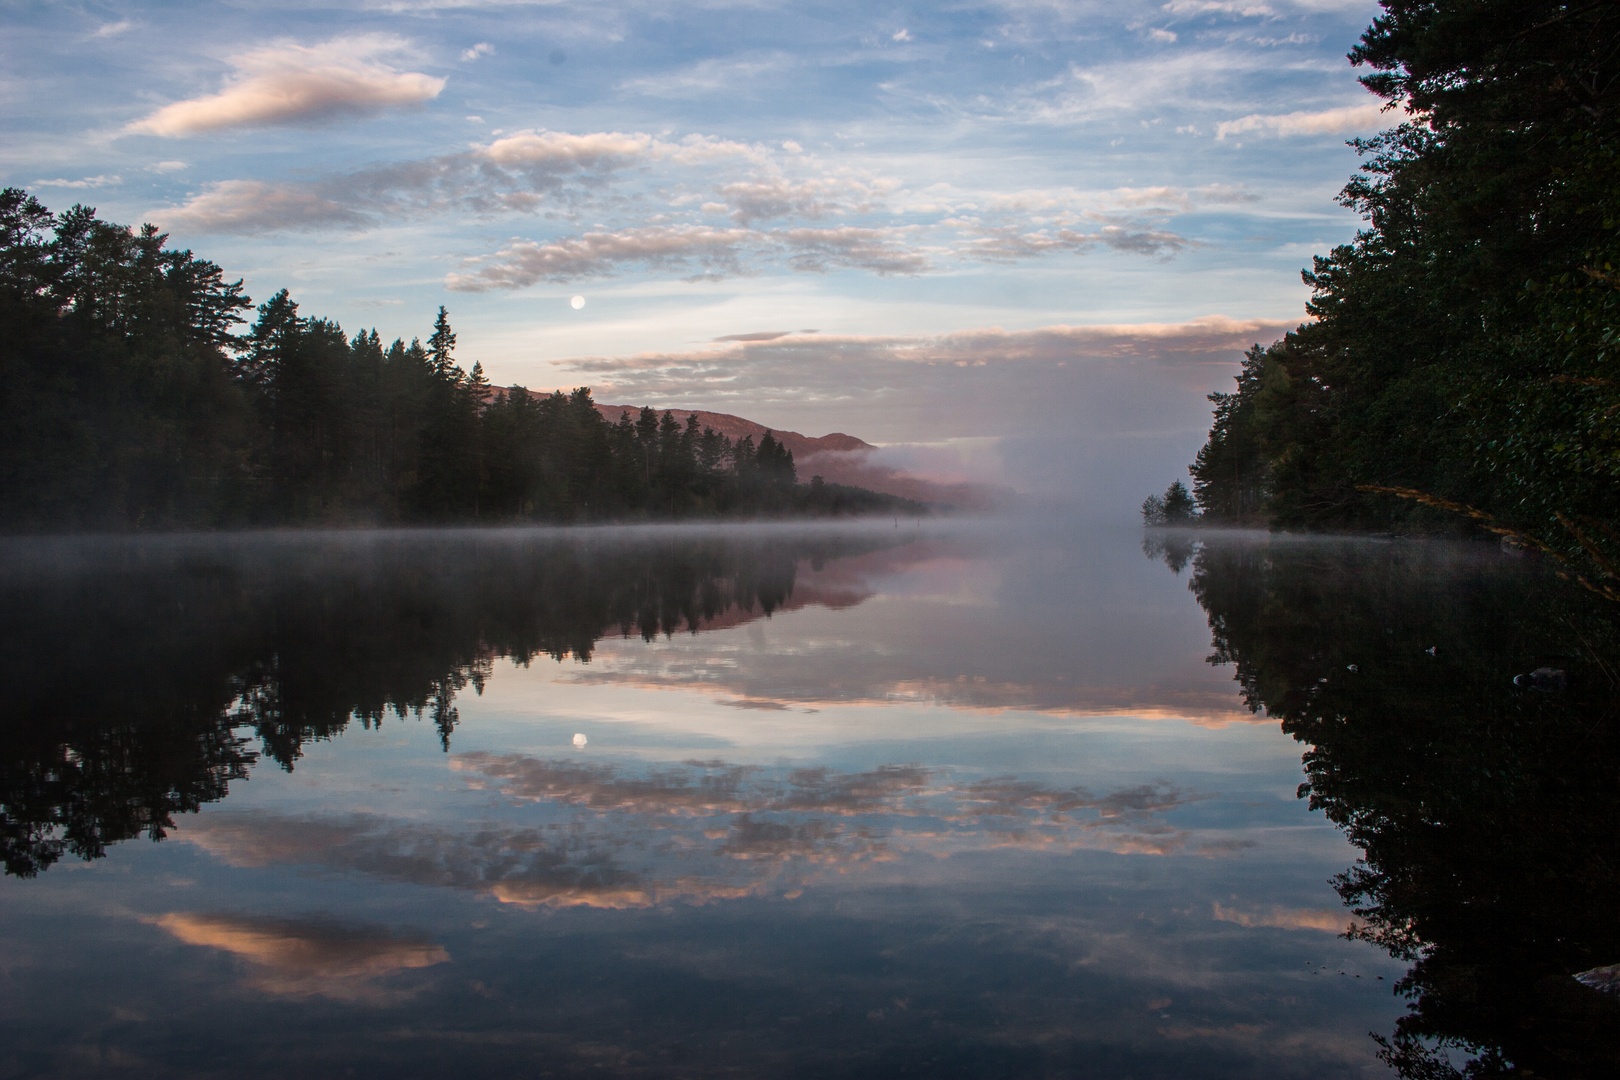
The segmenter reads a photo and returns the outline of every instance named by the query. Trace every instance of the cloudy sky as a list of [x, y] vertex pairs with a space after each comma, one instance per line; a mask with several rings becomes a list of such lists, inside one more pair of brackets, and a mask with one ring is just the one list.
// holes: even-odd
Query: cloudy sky
[[1202, 441], [1209, 391], [1226, 385], [1242, 346], [1271, 340], [1302, 316], [1301, 266], [1354, 234], [1358, 221], [1332, 200], [1357, 163], [1344, 141], [1390, 124], [1343, 57], [1377, 10], [1368, 0], [1008, 0], [907, 6], [773, 0], [356, 0], [346, 3], [6, 3], [3, 179], [58, 209], [82, 200], [117, 222], [151, 221], [245, 282], [257, 301], [286, 286], [307, 312], [391, 337], [425, 335], [439, 303], [450, 310], [464, 364], [479, 360], [494, 381], [543, 388], [593, 385], [599, 400], [716, 409], [812, 435], [845, 430], [933, 468], [1111, 504], [1174, 477]]

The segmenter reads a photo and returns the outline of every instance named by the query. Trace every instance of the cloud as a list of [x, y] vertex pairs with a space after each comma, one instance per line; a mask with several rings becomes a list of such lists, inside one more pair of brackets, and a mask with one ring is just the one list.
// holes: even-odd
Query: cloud
[[[445, 278], [447, 287], [460, 291], [525, 288], [542, 281], [567, 282], [641, 271], [697, 279], [752, 274], [774, 267], [809, 273], [857, 270], [884, 276], [912, 276], [967, 262], [1016, 262], [1059, 252], [1082, 254], [1102, 250], [1167, 259], [1197, 243], [1165, 227], [1164, 218], [1206, 202], [1232, 202], [1251, 198], [1229, 188], [1122, 188], [1088, 195], [1071, 189], [969, 195], [937, 184], [920, 197], [907, 193], [900, 179], [821, 172], [815, 159], [796, 154], [791, 167], [807, 175], [785, 176], [771, 148], [697, 133], [673, 140], [641, 132], [511, 132], [460, 153], [388, 163], [309, 181], [230, 180], [211, 184], [180, 205], [146, 215], [170, 228], [248, 234], [293, 230], [358, 229], [456, 211], [482, 216], [530, 214], [565, 224], [590, 212], [599, 222], [583, 233], [516, 238], [493, 253], [472, 257]], [[986, 207], [980, 217], [943, 217], [979, 203]], [[728, 214], [736, 227], [708, 225], [714, 214]], [[829, 216], [863, 219], [834, 225], [816, 224]], [[723, 173], [741, 168], [752, 175], [727, 179]], [[723, 201], [704, 200], [710, 190]]]
[[859, 213], [873, 209], [884, 193], [899, 187], [899, 181], [889, 180], [869, 184], [846, 179], [829, 177], [794, 180], [781, 176], [770, 176], [726, 183], [717, 190], [733, 218], [743, 225], [756, 221], [791, 217], [817, 219], [834, 214]]
[[214, 184], [180, 206], [150, 211], [148, 217], [174, 227], [188, 227], [203, 231], [247, 233], [328, 228], [336, 224], [357, 228], [456, 209], [478, 214], [521, 213], [578, 206], [617, 173], [656, 161], [686, 167], [758, 158], [764, 153], [754, 146], [696, 134], [672, 142], [643, 133], [601, 132], [578, 134], [540, 130], [512, 133], [462, 153], [385, 164], [305, 182], [234, 180]]
[[991, 227], [974, 226], [967, 229], [970, 238], [957, 243], [957, 251], [971, 258], [991, 262], [1016, 262], [1053, 251], [1066, 251], [1081, 255], [1100, 247], [1126, 253], [1167, 257], [1193, 246], [1194, 242], [1172, 232], [1135, 223], [1105, 225], [1091, 232], [1069, 229], [1021, 231], [1015, 226]]
[[230, 180], [215, 184], [180, 208], [152, 213], [170, 227], [210, 233], [253, 233], [284, 228], [294, 224], [299, 228], [363, 227], [370, 219], [349, 202], [323, 195], [317, 187], [242, 180]]
[[[516, 237], [494, 252], [469, 258], [444, 281], [456, 291], [511, 289], [643, 272], [695, 280], [754, 274], [778, 267], [809, 274], [853, 270], [884, 276], [913, 276], [967, 263], [1026, 261], [1059, 252], [1082, 254], [1104, 251], [1166, 259], [1199, 244], [1165, 226], [1167, 218], [1205, 203], [1248, 201], [1253, 197], [1219, 184], [1192, 190], [1162, 186], [1084, 193], [1069, 189], [971, 195], [937, 184], [919, 196], [906, 192], [900, 179], [821, 172], [815, 159], [796, 155], [791, 166], [802, 175], [783, 175], [775, 149], [697, 133], [675, 140], [641, 132], [511, 132], [460, 153], [388, 163], [309, 181], [235, 180], [211, 183], [180, 206], [150, 211], [147, 217], [173, 229], [246, 234], [338, 228], [360, 229], [458, 211], [483, 217], [512, 214], [543, 215], [557, 232], [548, 237]], [[567, 224], [590, 214], [598, 220], [590, 230], [570, 234]], [[735, 227], [709, 225], [713, 214], [727, 214]], [[982, 215], [944, 216], [983, 203]], [[860, 219], [831, 225], [817, 224], [828, 216]], [[729, 179], [723, 174], [739, 169], [751, 174]]]
[[848, 268], [861, 269], [882, 275], [920, 273], [930, 268], [926, 255], [904, 245], [904, 230], [846, 227], [826, 229], [806, 228], [771, 231], [686, 225], [637, 227], [616, 232], [592, 232], [548, 242], [519, 241], [491, 255], [467, 260], [468, 272], [448, 274], [445, 287], [455, 291], [477, 292], [528, 287], [542, 281], [562, 282], [611, 276], [631, 266], [676, 273], [694, 280], [752, 273], [763, 259], [783, 258], [794, 271], [819, 272]]
[[164, 160], [146, 167], [148, 172], [167, 173], [181, 171], [189, 167], [189, 163], [181, 160]]
[[1276, 14], [1270, 6], [1250, 0], [1172, 0], [1162, 6], [1162, 10], [1172, 15], [1185, 17], [1190, 16], [1220, 14], [1236, 17], [1270, 17]]
[[452, 273], [446, 277], [446, 287], [454, 291], [477, 292], [528, 287], [540, 281], [562, 282], [609, 275], [626, 266], [634, 265], [702, 277], [742, 273], [741, 249], [756, 236], [744, 229], [719, 229], [696, 226], [655, 226], [612, 233], [592, 232], [577, 237], [543, 243], [520, 241], [489, 256], [469, 261], [470, 273]]
[[100, 38], [114, 37], [122, 34], [133, 27], [133, 23], [126, 19], [114, 22], [106, 23], [98, 27], [93, 36]]
[[717, 364], [734, 376], [751, 368], [769, 369], [771, 380], [793, 369], [807, 373], [823, 369], [834, 358], [842, 358], [831, 378], [841, 381], [867, 371], [880, 383], [891, 377], [878, 371], [886, 363], [933, 369], [1038, 364], [1079, 358], [1198, 357], [1235, 353], [1254, 343], [1273, 339], [1297, 325], [1297, 320], [1237, 319], [1222, 315], [1207, 315], [1183, 322], [1049, 326], [1015, 331], [989, 326], [933, 335], [788, 335], [757, 342], [735, 335], [729, 348], [613, 357], [585, 357], [563, 362], [567, 370], [591, 374], [658, 377], [661, 372], [676, 382]]
[[476, 156], [492, 164], [522, 172], [597, 171], [626, 167], [632, 160], [647, 156], [657, 144], [662, 151], [669, 144], [659, 144], [649, 135], [641, 133], [600, 132], [580, 135], [542, 130], [522, 132], [498, 139], [477, 151]]
[[[1206, 48], [1153, 49], [1134, 56], [1082, 66], [1077, 63], [1059, 76], [1009, 90], [976, 110], [1022, 122], [1046, 125], [1117, 125], [1121, 117], [1150, 116], [1164, 111], [1183, 117], [1190, 107], [1202, 111], [1238, 100], [1253, 100], [1256, 80], [1276, 76], [1277, 57], [1260, 53], [1245, 43]], [[1330, 67], [1305, 59], [1289, 65], [1296, 76], [1320, 67], [1324, 78]]]
[[213, 948], [235, 955], [251, 965], [250, 985], [266, 993], [297, 997], [318, 996], [347, 1001], [398, 998], [371, 986], [375, 981], [405, 971], [433, 966], [451, 959], [443, 946], [420, 938], [402, 937], [371, 929], [270, 918], [171, 912], [151, 921], [185, 944]]
[[763, 331], [725, 335], [711, 339], [716, 342], [759, 342], [770, 341], [789, 336], [794, 331]]
[[1218, 123], [1216, 130], [1217, 138], [1223, 140], [1229, 136], [1254, 132], [1278, 136], [1310, 134], [1334, 134], [1376, 129], [1388, 123], [1384, 107], [1377, 102], [1318, 111], [1300, 111], [1276, 115], [1252, 114], [1238, 119]]
[[495, 51], [494, 46], [487, 42], [480, 42], [460, 53], [460, 59], [467, 62], [474, 61], [483, 56], [492, 55]]
[[1179, 209], [1191, 209], [1191, 199], [1188, 192], [1178, 187], [1161, 185], [1143, 188], [1123, 187], [1114, 189], [1107, 193], [1108, 200], [1118, 206], [1152, 208], [1173, 207]]
[[1191, 194], [1200, 202], [1211, 204], [1234, 204], [1253, 203], [1261, 201], [1261, 196], [1227, 184], [1212, 183], [1193, 190]]
[[734, 89], [740, 83], [751, 82], [764, 73], [782, 73], [792, 66], [792, 58], [785, 52], [777, 52], [751, 59], [731, 59], [709, 58], [677, 70], [630, 79], [619, 84], [619, 90], [651, 97], [696, 97]]
[[[1259, 201], [1259, 197], [1232, 185], [1214, 183], [1195, 188], [1166, 185], [1085, 190], [1070, 187], [969, 192], [940, 183], [905, 198], [901, 209], [911, 213], [942, 211], [958, 214], [1002, 215], [1015, 214], [1046, 226], [1123, 220], [1111, 216], [1122, 210], [1138, 211], [1156, 218], [1194, 210], [1199, 204]], [[963, 219], [978, 222], [979, 217]]]
[[810, 228], [789, 229], [776, 234], [789, 250], [789, 264], [796, 270], [820, 273], [843, 268], [863, 269], [881, 275], [916, 275], [932, 268], [926, 253], [906, 247], [903, 241], [906, 230], [901, 228], [866, 228], [846, 226], [826, 229]]
[[71, 189], [90, 189], [121, 184], [121, 177], [117, 175], [96, 175], [98, 176], [75, 179], [58, 178], [54, 179], [42, 179], [34, 181], [33, 186], [38, 187], [55, 187]]
[[377, 58], [405, 50], [409, 43], [388, 34], [333, 39], [315, 46], [280, 44], [228, 57], [236, 72], [223, 90], [215, 94], [173, 103], [126, 127], [128, 132], [180, 138], [235, 127], [307, 123], [344, 115], [370, 114], [392, 108], [421, 104], [438, 96], [446, 79], [398, 70], [381, 62]]

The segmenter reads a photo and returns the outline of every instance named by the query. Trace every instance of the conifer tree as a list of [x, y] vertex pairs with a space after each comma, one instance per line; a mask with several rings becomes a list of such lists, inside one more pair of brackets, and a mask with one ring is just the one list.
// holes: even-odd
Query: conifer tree
[[433, 332], [428, 341], [428, 350], [435, 373], [445, 380], [453, 380], [451, 373], [455, 369], [453, 353], [457, 338], [456, 334], [452, 332], [445, 307], [441, 305], [438, 310]]

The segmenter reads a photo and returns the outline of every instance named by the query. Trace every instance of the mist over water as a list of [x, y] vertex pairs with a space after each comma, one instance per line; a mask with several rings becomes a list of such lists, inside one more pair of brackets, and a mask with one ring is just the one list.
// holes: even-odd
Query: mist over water
[[[1594, 904], [1537, 903], [1602, 884], [1573, 852], [1609, 853], [1612, 795], [1595, 779], [1613, 763], [1609, 621], [1540, 569], [1483, 548], [1153, 532], [1050, 516], [1008, 520], [7, 540], [0, 571], [0, 672], [9, 706], [0, 747], [5, 1061], [17, 1076], [124, 1070], [146, 1075], [827, 1075], [1374, 1076], [1388, 1073], [1368, 1032], [1479, 1039], [1504, 1030], [1520, 1058], [1591, 1070], [1606, 1062], [1604, 997], [1571, 977], [1620, 955]], [[1510, 677], [1556, 656], [1570, 679], [1562, 695], [1516, 692]], [[1485, 959], [1495, 1013], [1481, 1014], [1446, 990]], [[1424, 792], [1421, 821], [1387, 810], [1386, 789]], [[1398, 925], [1432, 935], [1416, 945], [1391, 937]]]

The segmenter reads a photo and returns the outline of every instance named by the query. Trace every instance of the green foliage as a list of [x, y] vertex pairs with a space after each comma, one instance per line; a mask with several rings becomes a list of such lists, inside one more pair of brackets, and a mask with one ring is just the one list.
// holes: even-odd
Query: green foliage
[[427, 342], [382, 344], [375, 329], [347, 338], [340, 325], [304, 315], [285, 289], [262, 304], [246, 333], [235, 333], [251, 303], [216, 265], [164, 247], [165, 237], [148, 225], [138, 232], [102, 221], [82, 205], [55, 216], [22, 190], [0, 190], [0, 495], [0, 527], [8, 531], [484, 521], [564, 521], [630, 518], [918, 510], [908, 501], [848, 489], [836, 498], [797, 484], [792, 454], [771, 434], [739, 441], [647, 407], [635, 423], [607, 424], [586, 388], [539, 397], [520, 387], [492, 389], [478, 363], [466, 373], [455, 362], [456, 335], [442, 306]]
[[1233, 394], [1217, 394], [1211, 436], [1192, 468], [1198, 502], [1209, 518], [1290, 528], [1404, 530], [1459, 527], [1460, 519], [1430, 503], [1367, 491], [1370, 486], [1411, 490], [1472, 506], [1576, 559], [1613, 561], [1620, 553], [1620, 490], [1614, 265], [1620, 264], [1616, 105], [1620, 98], [1620, 6], [1505, 0], [1384, 0], [1383, 11], [1349, 58], [1373, 71], [1361, 80], [1407, 120], [1375, 138], [1354, 143], [1366, 161], [1339, 198], [1368, 222], [1353, 242], [1316, 259], [1303, 278], [1311, 288], [1310, 321], [1269, 347], [1250, 350]]

